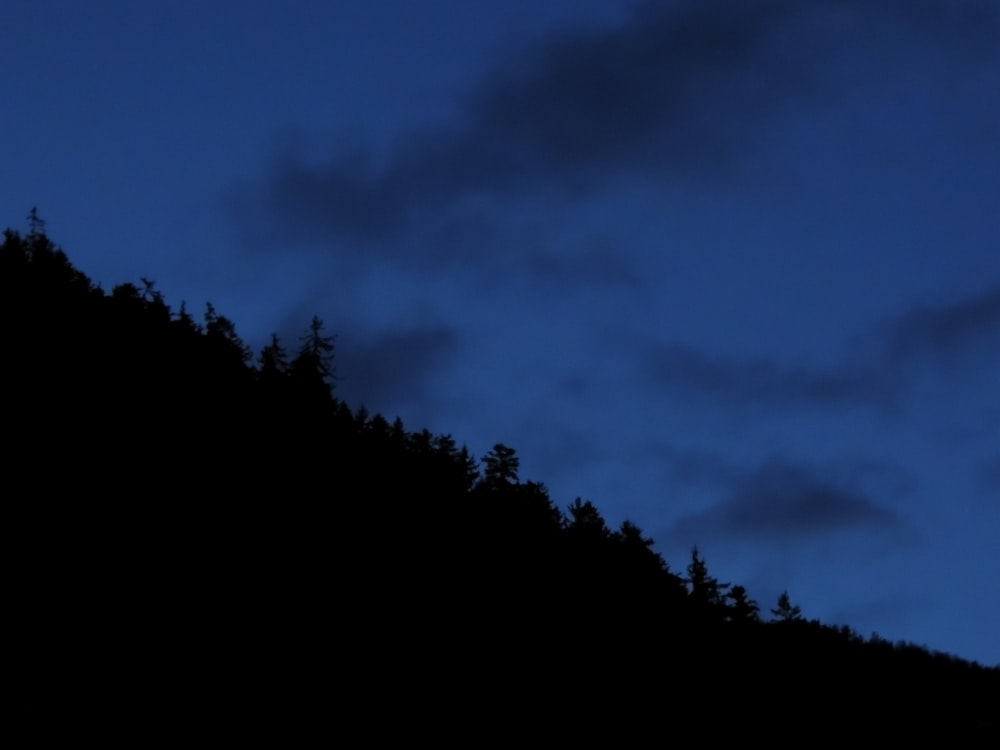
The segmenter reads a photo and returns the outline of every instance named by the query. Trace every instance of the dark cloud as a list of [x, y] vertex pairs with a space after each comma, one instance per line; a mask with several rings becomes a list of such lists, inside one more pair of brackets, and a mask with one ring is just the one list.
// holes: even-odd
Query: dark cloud
[[458, 347], [458, 336], [453, 329], [442, 326], [415, 328], [403, 331], [383, 332], [366, 337], [342, 336], [337, 340], [338, 362], [346, 363], [338, 367], [338, 394], [352, 404], [364, 404], [373, 411], [390, 412], [387, 416], [396, 416], [394, 411], [401, 403], [421, 399], [424, 387], [434, 374], [445, 367]]
[[709, 510], [684, 517], [676, 523], [669, 535], [689, 543], [702, 539], [719, 537], [752, 541], [795, 540], [827, 535], [842, 531], [892, 529], [899, 523], [895, 514], [878, 506], [864, 493], [851, 487], [849, 483], [825, 475], [812, 469], [775, 460], [733, 481], [728, 498], [719, 505]]
[[884, 354], [887, 364], [906, 364], [917, 360], [928, 359], [941, 364], [964, 360], [969, 353], [995, 356], [1000, 353], [1000, 284], [978, 295], [947, 305], [917, 307], [903, 315], [891, 326], [885, 342]]
[[671, 479], [686, 485], [694, 485], [701, 484], [713, 486], [717, 485], [728, 486], [739, 480], [743, 473], [728, 458], [716, 453], [690, 448], [679, 448], [671, 446], [666, 446], [657, 451], [657, 460], [664, 465]]
[[[392, 184], [374, 173], [369, 155], [358, 151], [335, 158], [330, 164], [322, 166], [307, 165], [293, 153], [285, 153], [273, 164], [262, 200], [264, 210], [275, 218], [283, 231], [287, 230], [292, 239], [308, 239], [315, 236], [333, 236], [339, 239], [348, 240], [394, 235], [403, 227], [406, 202]], [[255, 211], [262, 206], [249, 204], [239, 207]]]
[[854, 405], [893, 409], [907, 386], [907, 376], [914, 366], [928, 362], [951, 365], [1000, 356], [1000, 290], [1000, 285], [956, 302], [936, 306], [922, 305], [913, 308], [888, 324], [879, 326], [872, 345], [853, 361], [828, 369], [789, 366], [767, 358], [737, 359], [712, 354], [691, 345], [668, 344], [651, 348], [645, 359], [644, 369], [656, 385], [702, 394], [729, 404], [808, 405], [827, 407]]
[[626, 256], [616, 253], [605, 246], [581, 251], [570, 258], [544, 253], [533, 254], [526, 261], [533, 277], [543, 280], [548, 280], [562, 284], [576, 280], [587, 280], [596, 279], [608, 284], [613, 284], [625, 287], [637, 287], [641, 282]]
[[888, 385], [877, 373], [864, 370], [826, 371], [784, 366], [768, 359], [741, 360], [712, 356], [693, 346], [673, 344], [657, 348], [649, 357], [649, 372], [658, 384], [695, 391], [729, 402], [748, 403], [762, 402], [803, 403], [832, 406], [859, 403], [883, 403], [892, 395]]
[[998, 454], [983, 462], [978, 469], [978, 477], [981, 485], [995, 498], [1000, 499], [1000, 454]]
[[850, 55], [855, 69], [878, 68], [878, 81], [891, 69], [886, 57], [906, 62], [927, 58], [927, 45], [945, 46], [949, 58], [964, 59], [998, 39], [997, 11], [989, 4], [965, 0], [949, 2], [834, 0], [806, 3], [795, 0], [693, 0], [688, 2], [640, 4], [625, 24], [597, 31], [553, 34], [537, 48], [503, 62], [460, 101], [458, 114], [448, 122], [403, 133], [386, 159], [379, 162], [363, 150], [335, 153], [327, 163], [315, 165], [287, 155], [275, 163], [263, 195], [249, 202], [254, 212], [274, 219], [285, 239], [333, 239], [367, 243], [385, 250], [399, 246], [391, 240], [453, 221], [464, 221], [494, 210], [493, 202], [542, 195], [554, 206], [562, 200], [604, 189], [625, 176], [664, 181], [729, 175], [754, 142], [759, 125], [794, 104], [798, 112], [809, 102], [826, 106], [853, 83], [844, 80], [837, 56]]

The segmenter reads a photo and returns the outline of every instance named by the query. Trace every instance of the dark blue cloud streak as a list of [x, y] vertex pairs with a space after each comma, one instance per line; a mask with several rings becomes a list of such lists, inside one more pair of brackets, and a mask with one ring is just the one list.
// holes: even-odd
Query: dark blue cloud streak
[[670, 344], [651, 348], [646, 358], [645, 368], [651, 381], [657, 385], [705, 395], [728, 403], [831, 407], [850, 405], [886, 408], [897, 408], [914, 370], [925, 363], [951, 365], [971, 359], [993, 361], [1000, 357], [1000, 285], [981, 293], [943, 305], [919, 305], [877, 330], [876, 344], [868, 355], [836, 367], [827, 369], [785, 365], [766, 358], [743, 360], [713, 355], [690, 345]]
[[[826, 107], [856, 87], [890, 77], [894, 65], [911, 62], [913, 54], [945, 49], [949, 66], [975, 66], [1000, 39], [997, 7], [970, 0], [955, 2], [828, 0], [822, 2], [702, 0], [698, 2], [644, 3], [619, 27], [584, 33], [554, 35], [519, 59], [504, 61], [461, 100], [458, 115], [440, 125], [402, 133], [383, 164], [363, 148], [337, 152], [324, 164], [308, 164], [290, 153], [276, 161], [263, 189], [249, 191], [242, 202], [255, 222], [265, 215], [287, 239], [365, 242], [385, 253], [399, 252], [399, 237], [462, 213], [470, 205], [544, 195], [550, 200], [568, 200], [603, 190], [627, 177], [658, 183], [723, 179], [739, 170], [744, 153], [752, 149], [761, 126], [791, 109]], [[847, 73], [840, 61], [851, 58]]]
[[871, 498], [840, 480], [826, 476], [811, 468], [782, 461], [771, 461], [746, 474], [731, 479], [727, 498], [720, 504], [708, 510], [684, 516], [675, 523], [668, 535], [689, 543], [693, 540], [715, 538], [746, 541], [805, 540], [845, 531], [874, 530], [889, 532], [898, 528], [900, 521], [895, 513], [879, 506]]

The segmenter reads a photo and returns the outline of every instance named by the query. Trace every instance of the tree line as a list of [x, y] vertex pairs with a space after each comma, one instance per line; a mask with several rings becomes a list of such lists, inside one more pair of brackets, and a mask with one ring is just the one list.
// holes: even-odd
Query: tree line
[[[19, 532], [16, 553], [25, 607], [52, 614], [39, 628], [55, 644], [66, 612], [75, 637], [105, 654], [102, 668], [120, 672], [136, 653], [146, 670], [182, 680], [211, 666], [235, 693], [314, 705], [319, 671], [346, 692], [338, 710], [345, 720], [376, 705], [442, 731], [460, 710], [483, 726], [549, 726], [561, 736], [587, 736], [628, 716], [627, 735], [648, 719], [675, 724], [721, 715], [745, 728], [769, 729], [775, 718], [754, 696], [766, 689], [776, 711], [812, 722], [975, 729], [996, 728], [1000, 669], [807, 619], [786, 591], [765, 615], [744, 586], [718, 581], [696, 547], [682, 572], [673, 570], [639, 527], [628, 521], [611, 529], [594, 503], [579, 497], [562, 510], [541, 482], [520, 479], [517, 451], [499, 442], [478, 459], [450, 435], [436, 435], [346, 404], [336, 396], [335, 339], [315, 316], [290, 350], [275, 334], [255, 356], [230, 320], [209, 304], [198, 321], [182, 305], [174, 311], [149, 278], [103, 290], [73, 266], [33, 211], [26, 236], [7, 229], [0, 247], [0, 335], [6, 349], [3, 369], [6, 494]], [[55, 646], [53, 658], [80, 658]], [[888, 692], [906, 709], [884, 704]], [[197, 693], [203, 686], [189, 677], [187, 688]]]

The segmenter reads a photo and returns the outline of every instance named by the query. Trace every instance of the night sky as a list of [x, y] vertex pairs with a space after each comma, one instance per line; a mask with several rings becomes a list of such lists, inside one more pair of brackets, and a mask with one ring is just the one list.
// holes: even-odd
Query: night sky
[[627, 518], [641, 525], [676, 572], [683, 570], [696, 543], [717, 578], [746, 585], [766, 613], [785, 588], [808, 617], [1000, 664], [1000, 101], [1000, 2], [981, 0], [702, 0], [638, 3], [621, 0], [342, 0], [234, 3], [38, 0], [0, 9], [0, 225], [23, 230], [33, 205], [76, 266], [105, 287], [152, 277], [171, 304], [199, 313], [209, 300], [257, 351], [276, 331], [291, 349], [315, 313], [337, 337], [338, 396], [419, 429], [451, 434], [479, 457], [500, 441], [518, 450], [522, 478], [543, 481], [563, 508], [578, 496], [594, 501], [613, 527]]

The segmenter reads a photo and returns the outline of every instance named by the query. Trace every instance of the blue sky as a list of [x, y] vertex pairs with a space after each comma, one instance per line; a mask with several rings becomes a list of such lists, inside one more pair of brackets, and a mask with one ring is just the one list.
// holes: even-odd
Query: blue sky
[[275, 330], [290, 344], [317, 313], [336, 334], [339, 396], [419, 428], [452, 434], [479, 456], [499, 441], [517, 448], [523, 477], [543, 481], [563, 508], [578, 496], [593, 500], [613, 525], [628, 517], [650, 534], [674, 570], [682, 570], [695, 543], [719, 578], [745, 584], [766, 610], [786, 587], [807, 615], [993, 663], [1000, 662], [1000, 102], [1000, 5], [984, 0], [712, 0], [647, 3], [605, 0], [243, 3], [38, 1], [1, 10], [0, 224], [24, 229], [27, 210], [37, 204], [51, 235], [82, 270], [105, 287], [149, 276], [174, 306], [213, 303], [257, 350]]

